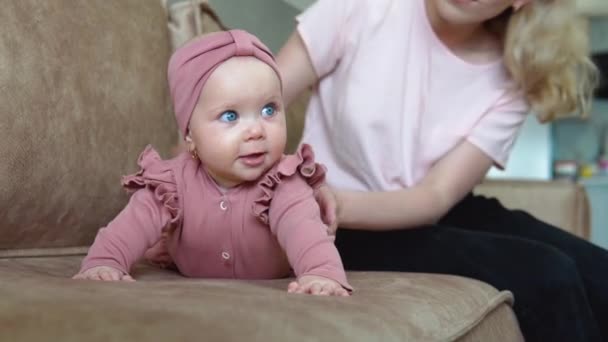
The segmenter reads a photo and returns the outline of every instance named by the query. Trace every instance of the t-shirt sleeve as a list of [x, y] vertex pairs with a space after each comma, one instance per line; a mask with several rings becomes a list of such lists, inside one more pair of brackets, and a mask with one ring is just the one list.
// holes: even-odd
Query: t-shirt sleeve
[[467, 141], [471, 143], [480, 149], [492, 159], [497, 167], [501, 169], [505, 169], [509, 155], [526, 118], [529, 112], [529, 108], [523, 99], [520, 98], [512, 99], [502, 100], [485, 113], [474, 126], [467, 137]]
[[317, 76], [321, 78], [331, 72], [337, 65], [344, 53], [346, 37], [346, 33], [351, 31], [350, 24], [356, 1], [334, 0], [318, 0], [304, 12], [296, 17], [297, 24], [297, 30], [303, 41], [306, 47]]

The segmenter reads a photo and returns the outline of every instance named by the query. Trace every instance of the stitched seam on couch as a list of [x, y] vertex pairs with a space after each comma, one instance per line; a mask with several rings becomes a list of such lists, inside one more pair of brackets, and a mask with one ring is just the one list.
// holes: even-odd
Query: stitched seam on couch
[[46, 257], [67, 256], [82, 255], [86, 255], [89, 247], [85, 246], [79, 247], [72, 247], [50, 248], [42, 248], [20, 249], [0, 249], [0, 259], [15, 258], [25, 258]]

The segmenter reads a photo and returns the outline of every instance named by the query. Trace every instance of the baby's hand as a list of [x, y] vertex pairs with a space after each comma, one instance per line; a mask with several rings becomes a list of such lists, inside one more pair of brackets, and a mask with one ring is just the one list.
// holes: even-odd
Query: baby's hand
[[115, 268], [107, 266], [98, 266], [87, 269], [83, 272], [76, 274], [72, 279], [100, 280], [103, 281], [127, 281], [131, 282], [135, 281], [131, 276], [127, 274], [123, 274], [123, 272]]
[[327, 296], [350, 296], [349, 292], [338, 283], [335, 281], [324, 277], [311, 275], [306, 275], [301, 277], [296, 281], [290, 283], [288, 287], [288, 293], [300, 293]]

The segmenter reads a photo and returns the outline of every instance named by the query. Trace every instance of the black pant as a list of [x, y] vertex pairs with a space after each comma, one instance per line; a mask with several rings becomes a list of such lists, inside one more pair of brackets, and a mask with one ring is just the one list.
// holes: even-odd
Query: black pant
[[343, 229], [338, 230], [336, 242], [346, 268], [350, 270], [365, 270], [440, 273], [459, 275], [485, 281], [498, 289], [513, 291], [515, 299], [514, 309], [526, 341], [597, 341], [608, 340], [608, 251], [564, 231], [540, 221], [523, 211], [512, 211], [505, 208], [496, 200], [472, 195], [466, 198], [447, 214], [439, 224], [412, 229], [382, 232], [359, 231]]

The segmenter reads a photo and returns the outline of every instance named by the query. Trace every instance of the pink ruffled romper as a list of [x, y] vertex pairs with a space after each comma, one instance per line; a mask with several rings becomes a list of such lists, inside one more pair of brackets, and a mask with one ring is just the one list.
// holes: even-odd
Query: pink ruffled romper
[[303, 145], [297, 154], [286, 156], [256, 182], [245, 183], [223, 192], [206, 172], [199, 161], [184, 153], [171, 160], [163, 160], [149, 145], [137, 160], [141, 170], [137, 173], [123, 178], [123, 187], [134, 192], [127, 206], [107, 227], [101, 229], [82, 264], [81, 271], [97, 266], [110, 266], [127, 273], [135, 262], [143, 256], [145, 251], [164, 237], [170, 257], [181, 274], [190, 277], [255, 279], [280, 278], [290, 276], [292, 268], [296, 276], [315, 275], [331, 278], [350, 290], [339, 255], [320, 218], [320, 211], [313, 195], [313, 187], [324, 181], [325, 169], [314, 162], [313, 152], [308, 145]]

